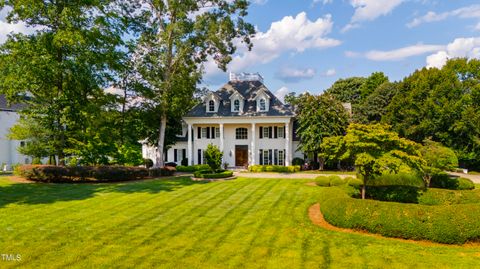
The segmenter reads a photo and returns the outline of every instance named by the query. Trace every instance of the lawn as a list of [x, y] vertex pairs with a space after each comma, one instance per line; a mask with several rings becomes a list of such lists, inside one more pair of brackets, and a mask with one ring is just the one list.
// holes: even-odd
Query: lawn
[[480, 247], [438, 246], [426, 246], [418, 244], [325, 230], [312, 224], [307, 215], [308, 207], [317, 202], [327, 188], [304, 185], [309, 180], [275, 179], [238, 179], [231, 181], [208, 183], [193, 182], [187, 178], [156, 180], [141, 182], [117, 184], [68, 185], [12, 184], [2, 177], [0, 183], [0, 253], [21, 254], [21, 262], [0, 261], [0, 268], [18, 267], [33, 268], [58, 268], [62, 267], [93, 268], [131, 267], [142, 268], [343, 268], [413, 268], [474, 268], [480, 265]]

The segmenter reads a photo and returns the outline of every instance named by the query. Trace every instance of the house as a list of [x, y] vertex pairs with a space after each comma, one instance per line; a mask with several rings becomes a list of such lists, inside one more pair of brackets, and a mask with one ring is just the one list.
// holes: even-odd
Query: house
[[9, 129], [17, 122], [19, 118], [19, 114], [17, 112], [22, 106], [18, 104], [9, 105], [4, 95], [0, 95], [0, 170], [10, 170], [11, 165], [20, 163], [23, 164], [31, 163], [31, 159], [27, 156], [23, 155], [18, 152], [17, 148], [25, 145], [25, 141], [10, 140], [8, 137]]
[[[209, 144], [214, 144], [224, 153], [223, 161], [230, 167], [239, 167], [257, 164], [290, 165], [294, 157], [304, 158], [303, 153], [297, 150], [299, 142], [294, 133], [294, 113], [291, 107], [282, 103], [264, 84], [263, 79], [258, 73], [244, 73], [238, 74], [230, 73], [229, 82], [214, 92], [210, 92], [204, 97], [203, 102], [192, 108], [183, 118], [184, 126], [182, 134], [178, 136], [178, 141], [167, 152], [165, 158], [167, 162], [173, 162], [180, 164], [184, 158], [188, 159], [188, 165], [205, 163], [204, 152]], [[144, 143], [142, 149], [144, 158], [151, 158], [155, 163], [155, 154], [156, 148]]]

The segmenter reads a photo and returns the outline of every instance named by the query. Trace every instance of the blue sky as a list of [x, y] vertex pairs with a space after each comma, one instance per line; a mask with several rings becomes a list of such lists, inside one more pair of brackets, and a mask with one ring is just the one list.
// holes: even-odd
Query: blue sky
[[[480, 1], [416, 0], [262, 0], [258, 0], [251, 4], [248, 20], [258, 28], [259, 36], [254, 41], [254, 48], [252, 52], [246, 52], [241, 48], [229, 67], [232, 72], [260, 72], [268, 88], [281, 96], [289, 91], [302, 92], [306, 90], [316, 93], [322, 92], [338, 79], [354, 76], [367, 76], [373, 72], [382, 70], [392, 81], [400, 80], [417, 69], [426, 66], [440, 68], [447, 58], [458, 57], [480, 58]], [[215, 70], [213, 64], [206, 64], [205, 84], [213, 90], [227, 81], [227, 74]]]

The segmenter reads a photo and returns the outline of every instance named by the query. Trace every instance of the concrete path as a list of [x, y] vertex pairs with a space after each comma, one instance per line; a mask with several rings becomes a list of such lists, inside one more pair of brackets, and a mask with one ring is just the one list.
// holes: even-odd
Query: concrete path
[[241, 172], [234, 172], [234, 175], [238, 177], [251, 178], [280, 178], [301, 179], [313, 179], [319, 176], [326, 176], [337, 175], [341, 177], [341, 178], [350, 177], [356, 177], [353, 175], [331, 174], [324, 174], [296, 173], [288, 173], [266, 172], [257, 173]]
[[461, 177], [470, 179], [471, 180], [475, 183], [480, 184], [480, 175], [473, 175], [471, 174], [457, 173], [452, 172], [450, 173], [449, 174]]

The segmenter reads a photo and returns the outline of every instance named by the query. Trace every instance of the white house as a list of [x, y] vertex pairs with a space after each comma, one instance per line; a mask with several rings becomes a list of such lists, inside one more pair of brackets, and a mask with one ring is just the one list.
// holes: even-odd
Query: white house
[[[204, 163], [204, 151], [209, 143], [219, 147], [224, 154], [223, 160], [230, 167], [239, 167], [248, 165], [261, 164], [290, 165], [293, 158], [298, 157], [303, 158], [303, 153], [297, 151], [298, 141], [294, 133], [294, 112], [290, 107], [282, 103], [263, 83], [263, 78], [257, 73], [248, 73], [235, 74], [231, 73], [229, 82], [216, 91], [208, 93], [202, 102], [190, 110], [183, 118], [185, 127], [176, 144], [169, 149], [165, 157], [167, 162], [181, 163], [182, 159], [187, 158], [189, 165]], [[142, 149], [144, 158], [149, 158], [155, 161], [155, 148], [144, 143]]]
[[19, 153], [18, 152], [17, 148], [23, 146], [25, 142], [24, 141], [10, 140], [7, 136], [11, 127], [16, 123], [19, 118], [19, 116], [16, 111], [21, 108], [21, 105], [14, 104], [8, 105], [4, 95], [0, 95], [0, 170], [4, 170], [6, 164], [8, 171], [12, 164], [17, 164], [19, 163], [24, 164], [32, 162], [30, 158]]

